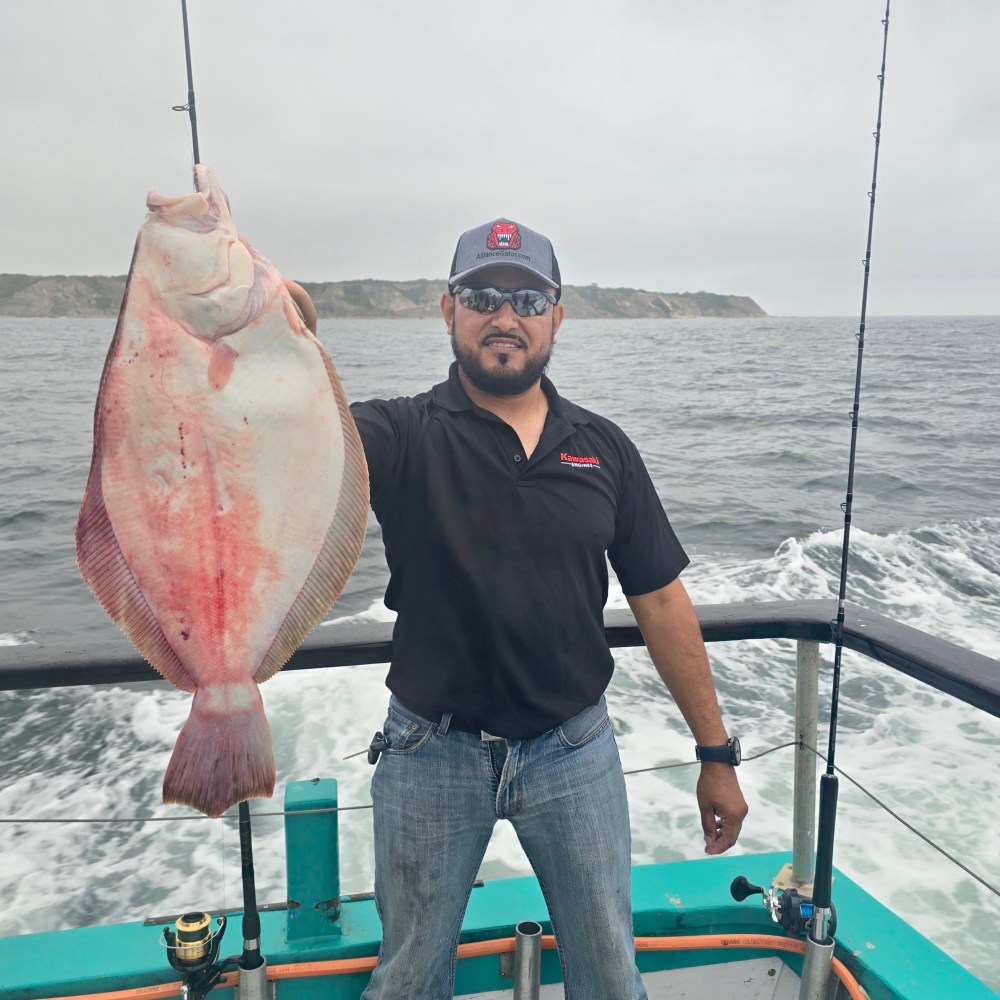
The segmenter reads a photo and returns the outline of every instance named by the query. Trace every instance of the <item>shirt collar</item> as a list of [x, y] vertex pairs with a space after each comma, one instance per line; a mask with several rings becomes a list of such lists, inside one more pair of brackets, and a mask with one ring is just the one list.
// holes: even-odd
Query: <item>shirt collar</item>
[[[455, 412], [474, 409], [475, 405], [466, 392], [459, 377], [457, 361], [452, 361], [447, 381], [434, 386], [431, 393], [433, 401], [444, 409]], [[590, 415], [587, 411], [559, 395], [554, 385], [548, 377], [543, 375], [541, 381], [541, 386], [548, 400], [550, 412], [555, 416], [563, 419], [572, 424], [585, 424], [590, 422]]]

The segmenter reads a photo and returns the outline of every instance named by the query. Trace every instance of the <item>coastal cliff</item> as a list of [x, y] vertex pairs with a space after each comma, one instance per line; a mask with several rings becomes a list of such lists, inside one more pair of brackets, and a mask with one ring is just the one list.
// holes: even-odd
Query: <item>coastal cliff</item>
[[[580, 319], [627, 318], [760, 317], [767, 315], [751, 297], [705, 293], [664, 293], [633, 289], [569, 285], [564, 288], [562, 299], [569, 317]], [[40, 276], [1, 274], [0, 279], [0, 317], [92, 317], [117, 316], [124, 291], [126, 276]], [[374, 318], [429, 319], [440, 317], [438, 302], [447, 285], [444, 280], [393, 281], [366, 279], [354, 281], [300, 282], [312, 297], [321, 318]]]

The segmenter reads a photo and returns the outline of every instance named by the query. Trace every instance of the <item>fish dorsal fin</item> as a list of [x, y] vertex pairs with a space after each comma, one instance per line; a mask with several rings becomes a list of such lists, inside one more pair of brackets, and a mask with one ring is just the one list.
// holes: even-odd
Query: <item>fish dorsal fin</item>
[[344, 588], [360, 555], [365, 536], [370, 500], [368, 475], [362, 445], [344, 393], [332, 361], [317, 339], [314, 344], [322, 356], [337, 404], [344, 441], [344, 467], [340, 495], [325, 541], [305, 582], [254, 677], [261, 684], [280, 670], [308, 634], [323, 617]]

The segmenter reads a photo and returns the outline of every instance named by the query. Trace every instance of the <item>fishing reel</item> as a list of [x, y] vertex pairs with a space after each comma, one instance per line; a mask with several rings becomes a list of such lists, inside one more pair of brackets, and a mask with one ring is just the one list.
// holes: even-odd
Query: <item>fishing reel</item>
[[[790, 934], [804, 938], [809, 936], [811, 928], [814, 908], [812, 898], [803, 895], [791, 888], [774, 888], [770, 890], [751, 884], [744, 876], [739, 876], [731, 882], [730, 891], [735, 900], [742, 901], [752, 895], [759, 893], [763, 898], [763, 904], [769, 911], [773, 920], [784, 928]], [[836, 911], [831, 903], [828, 932], [831, 937], [836, 932]]]
[[181, 994], [183, 1000], [202, 1000], [219, 982], [227, 966], [234, 960], [228, 959], [221, 963], [217, 962], [220, 947], [227, 923], [224, 915], [217, 918], [218, 930], [213, 933], [211, 927], [211, 917], [207, 912], [196, 911], [184, 914], [175, 921], [175, 931], [168, 927], [163, 928], [163, 938], [170, 965], [184, 976]]

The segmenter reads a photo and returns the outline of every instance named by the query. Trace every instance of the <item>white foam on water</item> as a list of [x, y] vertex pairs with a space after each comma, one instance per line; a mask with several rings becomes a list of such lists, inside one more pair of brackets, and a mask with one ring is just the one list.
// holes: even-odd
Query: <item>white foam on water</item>
[[34, 644], [34, 640], [31, 639], [28, 633], [24, 632], [18, 632], [14, 633], [0, 633], [0, 646], [16, 646], [28, 644]]
[[[131, 726], [133, 734], [139, 743], [160, 745], [172, 748], [189, 710], [190, 704], [188, 699], [183, 700], [171, 692], [156, 691], [140, 697], [133, 706], [131, 714]], [[164, 698], [167, 693], [170, 697]]]
[[[151, 741], [148, 726], [122, 725], [121, 721], [135, 718], [137, 702], [139, 715], [150, 714], [149, 701], [158, 698], [171, 707], [178, 728], [186, 714], [189, 697], [168, 689], [149, 695], [119, 688], [101, 688], [86, 698], [27, 698], [22, 723], [27, 752], [33, 756], [33, 771], [12, 779], [0, 794], [0, 808], [4, 815], [44, 820], [101, 819], [178, 815], [177, 810], [159, 805], [159, 787], [172, 744], [161, 735]], [[200, 881], [191, 864], [173, 865], [193, 833], [186, 824], [130, 823], [103, 824], [58, 822], [6, 827], [12, 848], [30, 853], [31, 862], [26, 871], [6, 865], [0, 869], [0, 892], [19, 899], [18, 911], [7, 911], [2, 922], [2, 934], [83, 925], [110, 919], [145, 917], [147, 904], [160, 902], [174, 885], [190, 899], [198, 899]], [[31, 746], [31, 730], [62, 733], [42, 746]]]
[[340, 624], [374, 622], [390, 622], [395, 620], [396, 614], [386, 606], [380, 597], [371, 602], [369, 606], [362, 611], [352, 615], [337, 616], [323, 621], [319, 627]]

